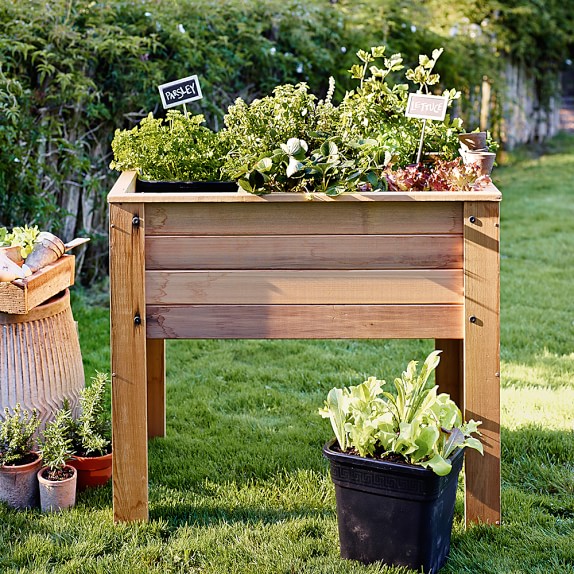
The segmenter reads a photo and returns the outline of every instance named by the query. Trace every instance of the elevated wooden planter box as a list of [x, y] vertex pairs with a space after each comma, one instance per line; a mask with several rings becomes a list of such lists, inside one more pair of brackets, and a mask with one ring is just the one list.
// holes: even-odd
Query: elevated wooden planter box
[[502, 194], [493, 186], [482, 192], [433, 192], [345, 194], [334, 199], [318, 193], [311, 202], [300, 194], [273, 194], [261, 197], [239, 193], [136, 193], [136, 173], [123, 172], [110, 194], [111, 342], [113, 382], [114, 515], [116, 520], [147, 520], [147, 437], [165, 434], [165, 387], [164, 340], [172, 338], [431, 338], [444, 353], [436, 376], [440, 387], [461, 404], [466, 417], [482, 421], [485, 457], [469, 452], [466, 464], [466, 519], [496, 522], [500, 519], [499, 343], [499, 204]]
[[27, 278], [13, 281], [0, 283], [0, 312], [14, 314], [26, 314], [32, 309], [74, 284], [75, 266], [75, 257], [71, 255], [64, 255], [54, 263], [42, 268]]

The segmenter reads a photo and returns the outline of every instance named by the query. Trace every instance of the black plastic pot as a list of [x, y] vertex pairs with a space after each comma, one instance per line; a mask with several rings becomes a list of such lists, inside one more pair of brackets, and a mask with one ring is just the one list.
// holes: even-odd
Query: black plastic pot
[[440, 477], [431, 470], [418, 466], [368, 459], [331, 450], [334, 439], [323, 447], [323, 454], [330, 462], [331, 476], [335, 486], [341, 557], [368, 563], [381, 561], [388, 565], [405, 566], [427, 573], [436, 573], [445, 563], [449, 552], [458, 478], [463, 463], [464, 451], [460, 450], [451, 458], [452, 470], [447, 476]]
[[238, 191], [238, 184], [234, 181], [194, 181], [190, 182], [186, 181], [156, 181], [142, 180], [138, 179], [136, 185], [136, 192], [163, 193], [176, 193], [180, 192], [195, 193], [232, 193]]

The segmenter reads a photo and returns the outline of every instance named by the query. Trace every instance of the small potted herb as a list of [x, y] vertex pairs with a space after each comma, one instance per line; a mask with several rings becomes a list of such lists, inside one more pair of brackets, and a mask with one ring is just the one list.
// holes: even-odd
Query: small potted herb
[[482, 444], [474, 436], [480, 423], [473, 421], [463, 423], [461, 412], [447, 394], [438, 394], [438, 387], [428, 379], [439, 363], [439, 351], [434, 351], [426, 359], [419, 374], [416, 361], [411, 361], [401, 376], [395, 379], [393, 390], [385, 382], [372, 377], [358, 386], [331, 389], [320, 414], [330, 420], [336, 438], [325, 445], [323, 452], [330, 462], [332, 479], [335, 485], [339, 534], [342, 557], [367, 562], [381, 561], [390, 565], [407, 566], [418, 571], [437, 572], [445, 562], [449, 552], [458, 476], [462, 466], [465, 447], [482, 451]]
[[67, 463], [73, 453], [73, 446], [70, 434], [70, 428], [72, 417], [70, 410], [62, 407], [55, 415], [54, 419], [48, 422], [42, 434], [40, 451], [43, 459], [44, 467], [37, 472], [40, 491], [40, 504], [43, 512], [52, 512], [74, 506], [76, 496], [77, 470]]
[[35, 433], [38, 429], [40, 422], [36, 410], [29, 411], [21, 409], [19, 402], [14, 408], [12, 414], [8, 408], [4, 408], [4, 419], [0, 421], [0, 499], [12, 507], [20, 509], [37, 507], [39, 499], [37, 473], [42, 465], [41, 456], [33, 450]]
[[84, 388], [80, 394], [80, 415], [71, 423], [71, 432], [73, 447], [73, 456], [68, 463], [78, 471], [78, 490], [81, 491], [88, 487], [104, 485], [111, 478], [112, 470], [111, 433], [109, 414], [104, 410], [106, 387], [110, 381], [107, 373], [96, 372], [89, 387]]
[[204, 116], [183, 114], [176, 110], [169, 110], [165, 118], [154, 118], [151, 113], [131, 130], [117, 130], [112, 144], [114, 158], [109, 167], [120, 171], [135, 170], [138, 174], [137, 191], [171, 192], [188, 191], [237, 191], [237, 185], [233, 182], [221, 181], [221, 169], [226, 151], [223, 147], [219, 134], [201, 125], [204, 121]]

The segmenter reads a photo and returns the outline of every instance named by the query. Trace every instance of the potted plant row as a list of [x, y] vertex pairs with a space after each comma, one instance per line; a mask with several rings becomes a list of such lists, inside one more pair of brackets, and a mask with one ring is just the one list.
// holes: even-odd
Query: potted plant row
[[425, 572], [437, 572], [444, 564], [449, 553], [458, 478], [462, 465], [465, 448], [473, 448], [482, 453], [482, 445], [476, 437], [480, 423], [472, 420], [464, 423], [460, 410], [447, 394], [440, 393], [429, 377], [439, 364], [441, 350], [428, 355], [419, 373], [416, 361], [411, 361], [404, 372], [394, 380], [394, 389], [384, 381], [371, 377], [361, 384], [347, 388], [332, 388], [319, 414], [330, 420], [335, 437], [324, 446], [323, 453], [330, 462], [331, 476], [335, 486], [341, 557], [368, 563], [380, 561], [390, 565], [404, 566]]
[[86, 488], [103, 485], [110, 479], [112, 470], [111, 433], [109, 418], [104, 408], [105, 390], [109, 380], [107, 373], [97, 372], [90, 386], [82, 390], [80, 397], [80, 415], [74, 417], [67, 402], [54, 415], [38, 438], [38, 453], [34, 449], [35, 438], [40, 422], [35, 410], [31, 413], [16, 405], [13, 412], [5, 409], [4, 420], [0, 422], [0, 499], [15, 508], [33, 508], [39, 505], [43, 511], [52, 511], [74, 506], [76, 492]]
[[[434, 50], [431, 56], [419, 55], [419, 65], [407, 70], [403, 78], [404, 63], [401, 54], [387, 55], [384, 45], [357, 52], [359, 62], [349, 70], [358, 87], [347, 92], [338, 104], [334, 103], [335, 84], [332, 78], [325, 98], [319, 99], [310, 92], [306, 84], [277, 86], [271, 95], [247, 103], [240, 98], [228, 108], [222, 131], [214, 132], [203, 126], [203, 116], [189, 116], [173, 110], [168, 111], [165, 119], [148, 116], [137, 126], [128, 130], [117, 130], [112, 145], [114, 157], [110, 167], [121, 171], [136, 170], [140, 179], [135, 190], [161, 191], [143, 180], [175, 180], [180, 182], [174, 191], [184, 191], [181, 180], [236, 182], [231, 188], [255, 194], [279, 192], [323, 193], [334, 196], [347, 192], [388, 191], [443, 191], [480, 189], [490, 181], [488, 174], [469, 154], [462, 157], [461, 152], [467, 140], [462, 120], [447, 114], [444, 120], [427, 122], [421, 162], [416, 161], [422, 126], [421, 120], [405, 116], [409, 92], [413, 90], [427, 94], [437, 89], [441, 77], [434, 70], [443, 49]], [[449, 109], [460, 94], [455, 89], [437, 90], [447, 98]], [[487, 133], [491, 155], [497, 146]], [[195, 186], [198, 191], [211, 191], [205, 184]]]

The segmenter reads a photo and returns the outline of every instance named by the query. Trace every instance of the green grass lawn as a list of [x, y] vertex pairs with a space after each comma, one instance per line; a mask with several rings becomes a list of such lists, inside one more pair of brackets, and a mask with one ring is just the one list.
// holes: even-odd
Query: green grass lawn
[[[0, 572], [196, 573], [338, 573], [407, 572], [375, 565], [367, 567], [339, 559], [334, 492], [320, 448], [332, 434], [328, 423], [315, 414], [330, 387], [357, 383], [370, 373], [390, 379], [400, 372], [411, 358], [423, 359], [433, 346], [431, 341], [168, 341], [167, 437], [150, 442], [150, 524], [112, 524], [111, 486], [80, 494], [76, 508], [55, 516], [35, 512], [13, 512], [0, 504]], [[559, 137], [540, 156], [527, 153], [495, 171], [494, 180], [503, 192], [502, 215], [502, 477], [503, 524], [499, 527], [472, 526], [465, 532], [462, 521], [462, 490], [457, 503], [451, 555], [443, 573], [527, 574], [574, 573], [574, 280], [574, 137]], [[110, 367], [107, 298], [96, 293], [80, 294], [76, 287], [73, 306], [79, 326], [87, 378]]]

